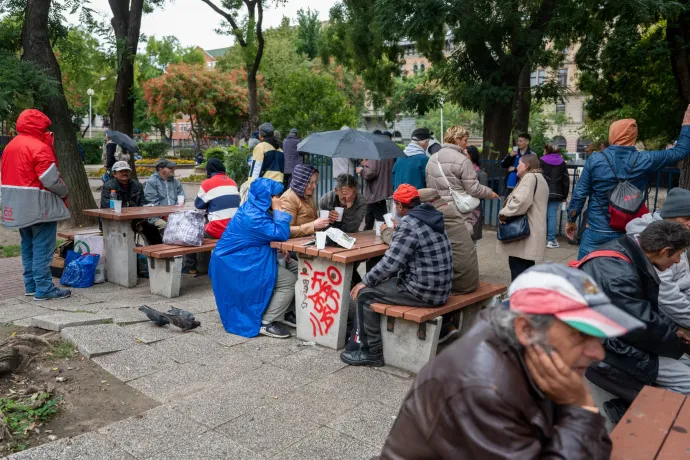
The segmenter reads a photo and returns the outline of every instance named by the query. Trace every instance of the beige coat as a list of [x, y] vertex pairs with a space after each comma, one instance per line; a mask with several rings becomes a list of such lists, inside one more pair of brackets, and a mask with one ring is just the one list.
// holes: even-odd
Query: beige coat
[[307, 199], [301, 198], [295, 194], [292, 189], [288, 189], [281, 197], [282, 211], [286, 212], [292, 215], [293, 219], [290, 226], [290, 238], [294, 238], [314, 235], [315, 231], [313, 222], [318, 218], [318, 211], [315, 198], [313, 196]]
[[[529, 260], [540, 261], [544, 258], [546, 246], [546, 233], [547, 211], [549, 195], [549, 187], [541, 172], [526, 173], [506, 200], [503, 208], [498, 214], [508, 217], [513, 217], [527, 214], [530, 230], [530, 236], [523, 240], [510, 243], [503, 243], [497, 240], [497, 253]], [[537, 188], [535, 194], [535, 184]]]
[[[442, 198], [450, 204], [457, 210], [452, 198], [448, 185], [454, 190], [463, 191], [474, 197], [481, 199], [490, 199], [494, 196], [492, 189], [480, 184], [472, 163], [462, 152], [459, 146], [451, 144], [444, 144], [442, 149], [431, 156], [426, 168], [426, 187], [438, 190]], [[461, 214], [463, 224], [466, 222], [471, 213]], [[439, 161], [443, 170], [443, 175], [439, 168]], [[444, 173], [448, 182], [443, 178]], [[468, 230], [472, 232], [470, 224]]]

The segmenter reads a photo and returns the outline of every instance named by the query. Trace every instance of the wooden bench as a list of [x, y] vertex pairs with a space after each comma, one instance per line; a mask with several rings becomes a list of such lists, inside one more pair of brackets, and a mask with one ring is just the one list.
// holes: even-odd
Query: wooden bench
[[162, 244], [135, 248], [134, 252], [148, 257], [149, 276], [151, 293], [164, 296], [170, 298], [178, 297], [180, 289], [183, 255], [207, 252], [213, 251], [218, 241], [217, 239], [206, 238], [201, 246], [196, 247]]
[[102, 236], [101, 230], [97, 228], [86, 228], [82, 229], [78, 229], [66, 231], [57, 231], [57, 237], [67, 241], [74, 241], [76, 235], [97, 235]]
[[384, 355], [384, 359], [387, 364], [416, 373], [436, 355], [442, 320], [442, 315], [457, 311], [461, 312], [459, 328], [461, 333], [467, 330], [474, 322], [480, 310], [486, 306], [498, 302], [500, 297], [506, 290], [506, 286], [481, 282], [479, 288], [470, 294], [460, 295], [451, 295], [446, 303], [442, 306], [429, 308], [420, 308], [405, 306], [393, 306], [379, 303], [371, 305], [372, 309], [381, 315], [381, 325]]
[[613, 445], [611, 460], [675, 460], [690, 459], [690, 402], [685, 395], [654, 387], [645, 386], [610, 435]]

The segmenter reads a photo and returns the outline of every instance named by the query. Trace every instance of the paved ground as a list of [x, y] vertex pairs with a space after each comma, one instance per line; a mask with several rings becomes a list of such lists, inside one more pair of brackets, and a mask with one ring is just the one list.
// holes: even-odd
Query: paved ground
[[[63, 439], [8, 457], [12, 460], [54, 459], [108, 460], [245, 459], [372, 459], [379, 453], [413, 377], [408, 374], [388, 367], [380, 369], [347, 367], [339, 360], [337, 352], [316, 346], [305, 345], [295, 338], [280, 340], [263, 337], [247, 339], [226, 333], [221, 325], [207, 277], [188, 278], [184, 279], [180, 298], [169, 300], [150, 294], [147, 280], [140, 280], [138, 288], [126, 289], [108, 283], [75, 292], [71, 299], [51, 302], [35, 303], [4, 284], [0, 286], [0, 321], [30, 326], [32, 317], [54, 315], [63, 335], [76, 343], [81, 351], [117, 378], [159, 402], [160, 406], [93, 432], [70, 439]], [[156, 328], [136, 308], [143, 304], [162, 309], [172, 305], [194, 312], [203, 324], [196, 330], [185, 334], [173, 327]], [[479, 251], [482, 280], [507, 283], [509, 279], [506, 259], [495, 254], [495, 232], [486, 232]], [[566, 246], [546, 253], [552, 261], [564, 262], [575, 257], [576, 246]], [[12, 275], [12, 265], [20, 273], [20, 260], [0, 258], [0, 280]], [[73, 326], [87, 319], [89, 313], [114, 320], [108, 324]]]

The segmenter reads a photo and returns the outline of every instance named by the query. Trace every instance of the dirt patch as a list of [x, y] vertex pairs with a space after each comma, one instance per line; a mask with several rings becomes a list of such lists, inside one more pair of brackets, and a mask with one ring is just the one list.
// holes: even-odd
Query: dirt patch
[[6, 246], [19, 245], [21, 241], [20, 235], [18, 231], [14, 231], [6, 229], [0, 225], [0, 246]]
[[[95, 430], [112, 423], [136, 415], [160, 404], [156, 401], [142, 394], [113, 377], [94, 363], [79, 354], [71, 347], [63, 343], [52, 349], [45, 348], [26, 366], [22, 366], [18, 372], [0, 377], [0, 398], [25, 393], [49, 393], [52, 399], [59, 400], [57, 415], [48, 422], [40, 423], [27, 432], [27, 437], [19, 443], [3, 440], [0, 446], [0, 456], [6, 455], [13, 450], [32, 447], [57, 439], [74, 436]], [[0, 341], [15, 334], [33, 334], [49, 337], [56, 335], [39, 329], [4, 325], [0, 327]]]

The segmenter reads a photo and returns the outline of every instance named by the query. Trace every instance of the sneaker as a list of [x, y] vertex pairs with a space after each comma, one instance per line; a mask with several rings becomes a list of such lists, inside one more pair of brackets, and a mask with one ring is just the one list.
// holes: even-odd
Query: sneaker
[[24, 295], [28, 297], [33, 296], [35, 295], [35, 291], [31, 292], [25, 292], [25, 294]]
[[447, 341], [458, 337], [459, 331], [454, 324], [450, 323], [444, 323], [441, 328], [440, 336], [438, 344], [441, 344]]
[[284, 318], [281, 322], [291, 327], [296, 328], [296, 313], [293, 311], [289, 311], [285, 313]]
[[266, 336], [276, 338], [284, 339], [290, 337], [290, 333], [285, 327], [278, 323], [277, 321], [267, 324], [262, 324], [259, 333]]
[[560, 248], [560, 246], [558, 242], [556, 241], [548, 241], [547, 246], [548, 249], [553, 249]]
[[345, 351], [341, 353], [340, 357], [343, 362], [349, 365], [356, 366], [368, 366], [379, 367], [384, 366], [383, 353], [375, 354], [370, 354], [359, 349], [352, 351]]
[[183, 267], [181, 273], [184, 274], [193, 275], [197, 275], [197, 269], [193, 268]]
[[71, 291], [67, 289], [56, 288], [48, 294], [44, 296], [38, 297], [40, 296], [34, 296], [34, 301], [39, 301], [52, 300], [68, 298], [71, 296]]

